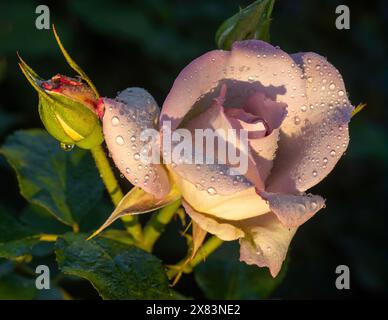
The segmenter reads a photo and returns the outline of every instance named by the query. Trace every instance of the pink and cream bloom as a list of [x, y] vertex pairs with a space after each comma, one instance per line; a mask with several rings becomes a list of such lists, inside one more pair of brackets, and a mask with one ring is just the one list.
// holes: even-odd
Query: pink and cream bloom
[[[161, 199], [169, 192], [172, 182], [178, 185], [186, 212], [200, 228], [226, 241], [240, 240], [240, 260], [261, 267], [268, 267], [273, 276], [277, 275], [286, 256], [289, 245], [297, 229], [324, 206], [325, 200], [320, 196], [305, 192], [325, 178], [334, 167], [346, 149], [349, 141], [348, 126], [353, 108], [348, 99], [342, 78], [338, 70], [323, 57], [313, 52], [289, 54], [263, 41], [249, 40], [234, 43], [231, 51], [215, 50], [200, 56], [183, 69], [176, 79], [163, 105], [160, 115], [156, 102], [145, 90], [137, 88], [124, 90], [116, 99], [103, 99], [105, 110], [103, 121], [104, 135], [113, 159], [123, 175], [135, 185]], [[183, 163], [142, 165], [139, 161], [139, 151], [142, 143], [139, 138], [140, 132], [147, 128], [159, 129], [168, 121], [173, 129], [186, 128], [192, 132], [196, 129], [232, 129], [248, 131], [248, 171], [238, 176], [228, 174], [231, 165], [200, 165]]]

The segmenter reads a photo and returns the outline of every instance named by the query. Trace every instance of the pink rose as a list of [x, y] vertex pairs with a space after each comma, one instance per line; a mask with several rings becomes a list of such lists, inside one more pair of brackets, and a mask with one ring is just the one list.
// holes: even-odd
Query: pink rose
[[[231, 51], [213, 50], [192, 61], [179, 75], [165, 101], [158, 121], [159, 111], [153, 98], [145, 90], [137, 88], [124, 90], [116, 99], [104, 99], [105, 111], [103, 122], [105, 138], [115, 163], [125, 177], [157, 198], [163, 198], [169, 191], [173, 180], [179, 187], [186, 211], [200, 228], [226, 241], [240, 239], [240, 260], [263, 267], [268, 267], [273, 277], [277, 275], [285, 258], [290, 243], [298, 227], [324, 207], [324, 199], [317, 195], [305, 194], [307, 190], [321, 181], [331, 171], [346, 149], [349, 141], [348, 126], [353, 108], [348, 99], [341, 75], [325, 58], [314, 53], [289, 54], [262, 41], [251, 40], [234, 43]], [[141, 147], [147, 144], [139, 139], [141, 131], [148, 128], [160, 129], [167, 122], [171, 122], [171, 129], [185, 128], [192, 132], [196, 129], [227, 129], [246, 130], [248, 134], [248, 169], [244, 175], [232, 175], [228, 173], [229, 164], [215, 165], [182, 163], [166, 164], [142, 164], [139, 159]]]

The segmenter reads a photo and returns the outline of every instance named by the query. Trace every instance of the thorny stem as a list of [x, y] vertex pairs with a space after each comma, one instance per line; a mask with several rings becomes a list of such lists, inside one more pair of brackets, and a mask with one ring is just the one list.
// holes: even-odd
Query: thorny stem
[[164, 231], [165, 227], [170, 221], [182, 203], [180, 199], [162, 208], [155, 214], [151, 218], [144, 228], [144, 234], [142, 248], [147, 251], [151, 252], [155, 243], [158, 239], [163, 231]]
[[212, 253], [218, 248], [222, 245], [223, 241], [215, 236], [213, 236], [207, 240], [198, 251], [192, 260], [189, 260], [186, 258], [182, 260], [177, 264], [173, 266], [170, 266], [167, 272], [168, 277], [171, 279], [178, 275], [181, 273], [191, 273], [195, 267], [203, 261]]
[[[123, 193], [112, 170], [108, 160], [103, 149], [101, 145], [99, 145], [90, 150], [92, 154], [101, 177], [108, 192], [114, 205], [117, 206], [123, 197]], [[126, 228], [127, 232], [133, 236], [136, 241], [140, 241], [142, 238], [142, 233], [141, 226], [138, 221], [137, 217], [129, 215], [121, 218]]]

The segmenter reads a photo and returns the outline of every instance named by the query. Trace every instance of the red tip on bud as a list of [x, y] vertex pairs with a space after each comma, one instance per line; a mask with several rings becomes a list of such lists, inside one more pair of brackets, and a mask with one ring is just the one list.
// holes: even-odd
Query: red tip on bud
[[95, 106], [95, 110], [99, 118], [102, 119], [105, 112], [105, 107], [104, 103], [103, 98], [99, 98]]

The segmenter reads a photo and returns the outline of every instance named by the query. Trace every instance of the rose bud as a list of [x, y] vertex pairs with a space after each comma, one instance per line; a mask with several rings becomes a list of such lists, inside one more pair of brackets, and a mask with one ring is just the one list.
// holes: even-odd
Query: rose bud
[[61, 148], [69, 150], [74, 145], [84, 149], [90, 149], [102, 143], [103, 139], [102, 131], [98, 116], [100, 112], [98, 109], [98, 99], [96, 95], [90, 87], [79, 79], [72, 78], [58, 74], [47, 80], [42, 79], [21, 59], [19, 65], [27, 79], [36, 90], [39, 96], [39, 115], [47, 131], [56, 139], [61, 142]]

